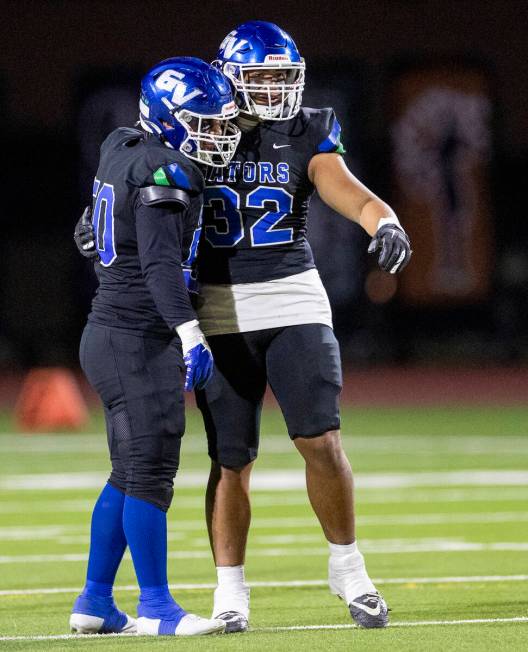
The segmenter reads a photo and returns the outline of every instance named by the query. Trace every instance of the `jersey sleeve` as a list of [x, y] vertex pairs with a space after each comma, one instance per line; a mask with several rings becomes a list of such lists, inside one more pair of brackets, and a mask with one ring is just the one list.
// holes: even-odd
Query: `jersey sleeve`
[[185, 232], [185, 221], [183, 212], [173, 213], [171, 206], [145, 206], [139, 202], [136, 207], [136, 228], [139, 258], [144, 278], [159, 313], [172, 331], [184, 322], [196, 319], [196, 314], [192, 308], [186, 286], [182, 267]]
[[329, 108], [317, 110], [311, 121], [312, 133], [313, 151], [314, 155], [320, 153], [333, 153], [344, 154], [345, 150], [341, 142], [341, 127], [333, 109]]

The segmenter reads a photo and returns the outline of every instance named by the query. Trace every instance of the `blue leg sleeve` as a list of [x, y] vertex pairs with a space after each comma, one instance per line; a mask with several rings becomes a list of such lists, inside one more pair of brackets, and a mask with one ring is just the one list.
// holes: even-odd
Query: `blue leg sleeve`
[[124, 529], [130, 549], [141, 593], [137, 616], [161, 620], [159, 627], [159, 634], [168, 634], [173, 633], [177, 625], [186, 612], [174, 601], [168, 589], [167, 570], [167, 528], [166, 513], [159, 508], [143, 500], [126, 496], [123, 514], [123, 521]]

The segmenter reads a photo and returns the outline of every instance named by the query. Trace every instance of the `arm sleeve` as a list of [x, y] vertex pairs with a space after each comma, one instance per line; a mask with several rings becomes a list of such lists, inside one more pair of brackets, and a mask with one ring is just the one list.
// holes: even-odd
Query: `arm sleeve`
[[184, 280], [182, 265], [182, 249], [184, 212], [176, 212], [172, 205], [146, 206], [138, 201], [136, 205], [136, 227], [138, 250], [141, 267], [146, 284], [163, 319], [172, 330], [183, 323], [197, 318], [191, 304]]

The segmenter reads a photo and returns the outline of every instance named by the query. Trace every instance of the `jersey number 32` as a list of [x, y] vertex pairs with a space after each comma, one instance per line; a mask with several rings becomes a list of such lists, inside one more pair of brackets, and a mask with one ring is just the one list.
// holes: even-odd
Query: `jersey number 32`
[[[233, 247], [244, 238], [244, 226], [240, 204], [240, 194], [228, 186], [221, 185], [206, 188], [204, 194], [204, 220], [205, 238], [214, 247]], [[293, 242], [293, 228], [277, 228], [278, 223], [292, 212], [293, 197], [282, 188], [259, 186], [247, 195], [244, 209], [264, 209], [266, 203], [270, 204], [276, 209], [265, 212], [249, 229], [249, 235], [252, 247], [271, 246]]]

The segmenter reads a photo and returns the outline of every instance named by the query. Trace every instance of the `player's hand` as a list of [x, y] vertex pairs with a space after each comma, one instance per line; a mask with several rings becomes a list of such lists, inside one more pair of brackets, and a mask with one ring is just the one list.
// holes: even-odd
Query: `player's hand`
[[402, 227], [394, 223], [386, 223], [379, 228], [372, 239], [368, 248], [368, 253], [374, 253], [381, 249], [378, 261], [380, 268], [392, 274], [402, 271], [407, 265], [411, 258], [412, 252], [409, 239]]
[[185, 391], [191, 391], [194, 389], [203, 389], [211, 377], [213, 372], [213, 357], [204, 335], [199, 327], [197, 319], [185, 323], [177, 327], [176, 330], [182, 342], [183, 357], [186, 367], [186, 374], [184, 387]]
[[203, 344], [198, 344], [187, 352], [184, 356], [184, 361], [186, 365], [186, 374], [184, 387], [185, 391], [190, 391], [194, 389], [203, 389], [211, 377], [213, 370], [213, 359], [211, 351], [206, 342]]
[[92, 211], [90, 206], [87, 206], [78, 222], [77, 222], [74, 233], [74, 241], [81, 255], [87, 258], [98, 258], [98, 253], [95, 244], [95, 237], [92, 222]]

